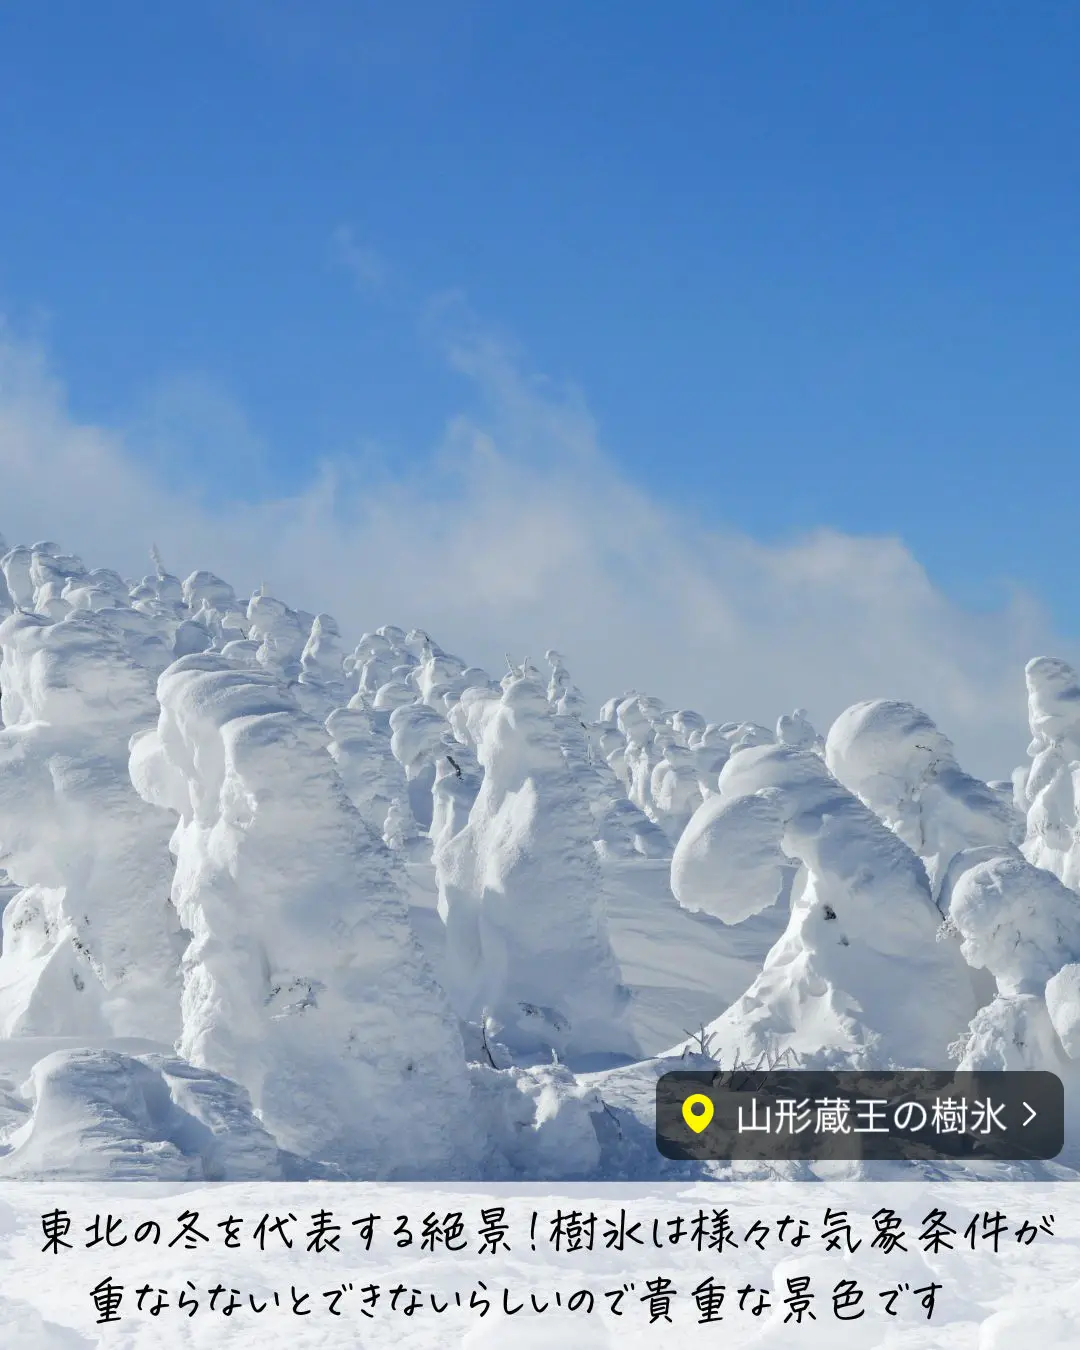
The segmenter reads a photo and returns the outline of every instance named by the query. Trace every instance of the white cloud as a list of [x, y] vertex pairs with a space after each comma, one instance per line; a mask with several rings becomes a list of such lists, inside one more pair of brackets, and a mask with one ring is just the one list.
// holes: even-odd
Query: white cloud
[[751, 718], [769, 723], [798, 704], [823, 728], [853, 700], [882, 696], [912, 699], [936, 717], [972, 770], [1002, 777], [1022, 758], [1026, 742], [1023, 664], [1042, 651], [1072, 657], [1033, 598], [1018, 591], [998, 613], [974, 614], [948, 600], [898, 539], [847, 536], [828, 529], [779, 544], [764, 544], [733, 531], [710, 532], [644, 496], [602, 453], [581, 396], [528, 377], [486, 334], [455, 329], [450, 354], [484, 392], [485, 421], [453, 420], [422, 473], [373, 482], [348, 463], [326, 464], [303, 494], [277, 501], [210, 503], [145, 469], [119, 432], [78, 424], [40, 351], [0, 337], [0, 526], [9, 541], [54, 537], [92, 563], [142, 575], [152, 539], [176, 572], [209, 566], [244, 591], [263, 581], [291, 605], [334, 612], [348, 636], [387, 622], [425, 627], [451, 651], [497, 670], [504, 651], [540, 659], [546, 646], [557, 646], [594, 702], [632, 686], [719, 720]]
[[332, 260], [347, 271], [357, 288], [363, 292], [376, 293], [383, 291], [391, 277], [391, 270], [387, 261], [376, 249], [359, 241], [350, 226], [338, 226], [331, 237]]

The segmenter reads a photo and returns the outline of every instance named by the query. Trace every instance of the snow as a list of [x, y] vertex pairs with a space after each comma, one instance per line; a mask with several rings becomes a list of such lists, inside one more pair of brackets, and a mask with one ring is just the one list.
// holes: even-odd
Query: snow
[[345, 682], [340, 634], [336, 620], [328, 614], [317, 614], [314, 619], [300, 657], [300, 670], [297, 680], [296, 694], [305, 710], [323, 720], [335, 709], [345, 702]]
[[349, 797], [370, 828], [381, 838], [391, 802], [404, 796], [406, 789], [405, 773], [392, 752], [389, 716], [367, 709], [359, 700], [361, 695], [355, 695], [345, 707], [335, 708], [325, 721], [330, 740], [328, 747]]
[[1080, 964], [1067, 962], [1048, 979], [1044, 990], [1048, 1014], [1065, 1052], [1071, 1059], [1080, 1059]]
[[464, 725], [485, 776], [464, 828], [435, 848], [434, 859], [447, 935], [446, 983], [458, 1013], [466, 1020], [490, 1019], [499, 1038], [521, 1054], [634, 1054], [636, 1047], [625, 1021], [628, 1001], [608, 935], [600, 869], [590, 838], [592, 815], [586, 795], [572, 775], [562, 753], [556, 719], [543, 686], [527, 674], [508, 678], [501, 696], [472, 699]]
[[301, 658], [310, 637], [310, 629], [306, 627], [300, 614], [273, 597], [260, 590], [252, 596], [247, 608], [247, 638], [258, 643], [257, 659], [263, 667], [278, 674], [288, 681], [296, 680], [301, 671]]
[[0, 624], [0, 682], [5, 726], [0, 733], [0, 798], [3, 814], [4, 867], [22, 889], [5, 907], [3, 952], [0, 956], [0, 1027], [5, 1035], [67, 1035], [88, 1027], [169, 1040], [180, 1030], [179, 922], [168, 896], [172, 876], [167, 823], [137, 797], [128, 773], [128, 738], [156, 712], [153, 676], [125, 651], [125, 631], [107, 620], [110, 611], [69, 611], [57, 622], [36, 614], [14, 614]]
[[967, 1022], [976, 1010], [973, 984], [955, 946], [935, 941], [941, 922], [921, 860], [829, 772], [818, 755], [782, 744], [749, 747], [732, 755], [720, 776], [717, 795], [698, 808], [672, 859], [672, 887], [677, 898], [733, 924], [789, 898], [791, 916], [754, 982], [708, 1029], [721, 1053], [751, 1058], [792, 1051], [805, 1067], [929, 1068], [945, 1062], [952, 1029]]
[[388, 719], [391, 732], [391, 751], [405, 771], [406, 791], [413, 816], [421, 830], [430, 829], [433, 809], [432, 792], [436, 770], [435, 765], [452, 739], [444, 716], [419, 700], [395, 707]]
[[[1031, 865], [1019, 851], [985, 847], [967, 850], [954, 859], [948, 878], [949, 920], [961, 940], [961, 952], [970, 965], [994, 976], [994, 997], [980, 1009], [956, 1047], [960, 1070], [1044, 1070], [1056, 1074], [1064, 1084], [1067, 1122], [1080, 1110], [1080, 1046], [1076, 1034], [1076, 962], [1080, 957], [1080, 898], [1051, 873]], [[1058, 1162], [1075, 1166], [1080, 1160], [1080, 1140], [1070, 1133]]]
[[1004, 853], [985, 848], [966, 853], [957, 861], [964, 869], [949, 882], [949, 916], [962, 937], [962, 952], [969, 965], [990, 970], [1002, 993], [1023, 993], [1044, 991], [1048, 980], [1073, 959], [1080, 959], [1080, 898], [1050, 874], [1029, 864], [1018, 852]]
[[1032, 762], [1016, 779], [1028, 818], [1024, 851], [1031, 862], [1053, 872], [1074, 889], [1080, 888], [1080, 844], [1076, 835], [1080, 817], [1078, 785], [1080, 774], [1080, 681], [1072, 667], [1059, 659], [1043, 657], [1030, 661], [1026, 668], [1029, 720], [1032, 739], [1028, 752]]
[[[436, 1176], [466, 1164], [467, 1154], [456, 1137], [467, 1121], [470, 1097], [461, 1037], [408, 924], [406, 907], [377, 840], [349, 800], [327, 749], [327, 734], [271, 675], [236, 669], [218, 655], [182, 657], [159, 678], [159, 725], [141, 736], [132, 768], [136, 786], [148, 801], [179, 814], [171, 844], [177, 859], [172, 898], [192, 940], [184, 956], [183, 1031], [177, 1048], [192, 1064], [224, 1074], [246, 1087], [262, 1119], [284, 1147], [361, 1174], [392, 1176], [403, 1168], [431, 1168]], [[441, 1118], [420, 1115], [425, 1124], [405, 1130], [415, 1103], [438, 1095]]]
[[286, 1174], [281, 1153], [272, 1136], [254, 1118], [246, 1094], [233, 1083], [172, 1058], [155, 1055], [132, 1056], [114, 1050], [82, 1048], [53, 1051], [35, 1062], [25, 1087], [32, 1115], [9, 1136], [10, 1152], [0, 1159], [0, 1175], [39, 1180], [61, 1177], [76, 1181], [108, 1178], [186, 1181], [207, 1180], [282, 1179]]
[[839, 780], [849, 787], [925, 861], [937, 898], [942, 878], [953, 857], [963, 849], [992, 844], [1004, 848], [1021, 842], [1026, 824], [1018, 810], [989, 785], [966, 774], [956, 761], [953, 745], [925, 713], [906, 702], [874, 700], [854, 705], [839, 716], [830, 729], [825, 747], [826, 764]]
[[[877, 696], [854, 705], [819, 733], [805, 708], [779, 713], [774, 730], [718, 708], [712, 716], [630, 688], [591, 712], [563, 651], [548, 647], [543, 666], [510, 658], [500, 679], [443, 649], [427, 629], [380, 624], [359, 637], [258, 587], [248, 602], [209, 570], [174, 576], [154, 548], [150, 573], [134, 583], [44, 540], [7, 548], [0, 559], [0, 1176], [165, 1181], [703, 1179], [733, 1179], [724, 1163], [674, 1163], [658, 1156], [651, 1131], [654, 1083], [667, 1069], [789, 1054], [806, 1067], [1051, 1068], [1080, 1111], [1080, 679], [1063, 661], [1039, 656], [1026, 666], [1031, 762], [987, 784], [963, 771], [948, 736], [912, 704]], [[1045, 1170], [1019, 1163], [1014, 1175], [1078, 1175], [1080, 1142], [1071, 1125], [1065, 1152]], [[21, 1311], [25, 1335], [53, 1335]]]

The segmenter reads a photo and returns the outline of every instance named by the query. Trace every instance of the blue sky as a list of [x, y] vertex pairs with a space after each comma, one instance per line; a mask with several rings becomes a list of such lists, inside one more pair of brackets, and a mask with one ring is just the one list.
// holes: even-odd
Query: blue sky
[[1075, 4], [861, 0], [648, 3], [301, 0], [5, 0], [0, 6], [0, 309], [19, 338], [40, 340], [68, 392], [71, 416], [126, 431], [131, 456], [220, 500], [262, 500], [309, 484], [322, 456], [347, 457], [400, 477], [427, 461], [448, 417], [482, 403], [485, 392], [448, 360], [445, 315], [466, 314], [526, 368], [581, 391], [611, 464], [653, 501], [770, 543], [822, 525], [848, 534], [897, 535], [953, 599], [976, 610], [1000, 603], [1008, 579], [1036, 592], [1064, 633], [1076, 633], [1073, 532], [1064, 506], [1075, 496], [1080, 397], [1079, 8]]
[[[375, 439], [395, 462], [425, 453], [447, 407], [462, 396], [416, 322], [423, 298], [459, 287], [479, 314], [514, 336], [538, 368], [585, 391], [607, 450], [650, 489], [767, 536], [826, 522], [848, 531], [899, 532], [943, 583], [982, 597], [982, 577], [1010, 572], [1043, 591], [1069, 621], [1068, 539], [1031, 500], [1031, 470], [1063, 487], [1074, 481], [1080, 408], [1079, 99], [1075, 76], [1080, 10], [1070, 3], [682, 3], [678, 5], [269, 2], [7, 0], [0, 14], [0, 303], [17, 322], [41, 322], [77, 409], [125, 419], [163, 385], [194, 377], [240, 405], [267, 453], [266, 477], [243, 486], [215, 450], [201, 467], [232, 491], [265, 490], [307, 474], [312, 455]], [[382, 297], [358, 296], [331, 262], [334, 232], [346, 226], [400, 284]], [[197, 455], [220, 434], [214, 409], [194, 404], [185, 427]]]

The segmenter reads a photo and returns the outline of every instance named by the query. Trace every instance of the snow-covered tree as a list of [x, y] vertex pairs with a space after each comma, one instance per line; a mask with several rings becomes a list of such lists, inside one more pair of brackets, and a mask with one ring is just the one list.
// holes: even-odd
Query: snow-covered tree
[[466, 686], [466, 663], [458, 657], [443, 651], [430, 637], [424, 636], [424, 641], [419, 651], [418, 663], [411, 673], [410, 681], [420, 699], [429, 707], [443, 714], [448, 705], [456, 700]]
[[661, 757], [651, 770], [648, 793], [656, 820], [673, 844], [678, 840], [697, 807], [701, 805], [703, 796], [698, 778], [696, 761], [692, 751], [680, 744], [674, 732], [665, 728], [657, 731], [654, 737], [654, 744]]
[[560, 652], [550, 648], [545, 654], [550, 670], [547, 692], [548, 699], [558, 713], [581, 720], [585, 706], [585, 699], [577, 685], [572, 680], [564, 658]]
[[0, 562], [0, 570], [4, 574], [6, 597], [5, 609], [13, 606], [32, 611], [34, 606], [34, 587], [30, 579], [31, 551], [24, 545], [17, 545], [5, 553]]
[[1080, 679], [1069, 664], [1057, 658], [1041, 657], [1030, 660], [1025, 671], [1028, 695], [1031, 764], [1019, 783], [1027, 814], [1027, 828], [1023, 851], [1031, 862], [1054, 873], [1071, 889], [1080, 891]]
[[828, 733], [824, 755], [830, 770], [923, 859], [929, 872], [935, 898], [940, 898], [942, 880], [952, 858], [962, 850], [991, 844], [1008, 853], [1023, 837], [1023, 819], [1013, 806], [986, 783], [965, 773], [957, 762], [952, 742], [940, 732], [929, 716], [909, 703], [880, 699], [857, 703], [839, 715]]
[[0, 972], [0, 1026], [3, 1034], [141, 1036], [171, 1044], [180, 1029], [179, 922], [168, 897], [172, 866], [168, 848], [170, 821], [139, 799], [128, 776], [128, 739], [157, 719], [153, 675], [126, 653], [122, 635], [101, 612], [78, 610], [55, 622], [40, 614], [14, 614], [0, 624], [0, 684], [4, 726], [0, 734], [0, 841], [8, 874], [23, 890], [6, 906]]
[[779, 717], [776, 727], [776, 741], [796, 749], [807, 750], [824, 754], [824, 740], [817, 732], [809, 720], [806, 710], [798, 707], [792, 714], [784, 714]]
[[746, 748], [732, 755], [721, 774], [717, 793], [698, 809], [679, 842], [672, 861], [672, 890], [682, 905], [704, 910], [733, 925], [788, 898], [791, 918], [749, 990], [707, 1028], [725, 1058], [794, 1051], [808, 1067], [935, 1068], [946, 1062], [947, 1046], [975, 1012], [973, 980], [955, 944], [935, 941], [941, 923], [922, 861], [864, 805], [828, 772], [819, 755], [776, 745]]
[[61, 555], [57, 546], [51, 543], [37, 544], [32, 548], [29, 569], [29, 580], [33, 590], [32, 609], [55, 619], [61, 618], [72, 608], [63, 595], [70, 581], [85, 575], [85, 569], [78, 558]]
[[129, 593], [127, 584], [117, 573], [108, 569], [94, 569], [77, 577], [69, 578], [61, 593], [61, 598], [73, 609], [98, 610], [128, 605]]
[[398, 706], [390, 713], [391, 747], [394, 755], [405, 771], [409, 807], [421, 831], [429, 830], [432, 818], [432, 788], [435, 780], [436, 763], [444, 754], [447, 741], [451, 739], [450, 727], [443, 714], [416, 699], [411, 703]]
[[403, 649], [395, 647], [388, 637], [381, 631], [363, 634], [353, 653], [345, 659], [344, 666], [354, 695], [358, 695], [366, 704], [370, 704], [381, 686], [389, 680], [392, 670], [403, 663], [403, 658], [408, 656]]
[[344, 660], [338, 624], [332, 616], [322, 613], [316, 615], [301, 654], [296, 696], [305, 710], [323, 721], [333, 708], [344, 706], [347, 700]]
[[1075, 1034], [1080, 1022], [1080, 1002], [1076, 998], [1080, 957], [1080, 898], [1052, 873], [1027, 862], [1017, 850], [1004, 851], [991, 846], [966, 850], [953, 859], [942, 891], [949, 896], [949, 925], [960, 937], [966, 962], [993, 978], [993, 996], [979, 1009], [967, 1030], [955, 1041], [960, 1070], [989, 1071], [1037, 1069], [1055, 1072], [1065, 1084], [1071, 1111], [1080, 1103], [1080, 1044]]
[[182, 1054], [194, 1065], [213, 1069], [246, 1087], [262, 1120], [285, 1149], [339, 1166], [351, 1177], [454, 1176], [475, 1167], [477, 1140], [460, 1032], [413, 934], [384, 849], [352, 806], [327, 750], [326, 730], [304, 714], [280, 681], [207, 654], [176, 661], [158, 680], [159, 724], [132, 744], [131, 777], [146, 799], [176, 812], [174, 902], [192, 937], [184, 962]]
[[288, 683], [297, 680], [301, 671], [300, 659], [307, 642], [313, 620], [306, 622], [303, 615], [262, 591], [258, 591], [252, 596], [247, 609], [247, 637], [259, 643], [258, 660], [263, 667]]
[[465, 827], [435, 849], [440, 912], [447, 926], [446, 982], [460, 1014], [468, 1020], [491, 1019], [501, 1040], [517, 1054], [633, 1053], [634, 1043], [626, 1022], [628, 999], [608, 937], [602, 879], [592, 842], [592, 817], [585, 795], [568, 770], [545, 689], [534, 677], [509, 676], [501, 696], [474, 696], [465, 703], [466, 728], [485, 776]]
[[222, 614], [235, 612], [241, 609], [233, 587], [210, 571], [198, 570], [191, 573], [182, 583], [181, 594], [186, 608], [193, 613], [198, 611], [204, 603]]
[[432, 796], [433, 801], [430, 837], [433, 849], [454, 836], [466, 825], [481, 784], [481, 776], [471, 747], [455, 744], [445, 746], [444, 752], [436, 759]]
[[330, 738], [328, 749], [335, 762], [350, 799], [376, 837], [382, 837], [391, 802], [407, 795], [407, 784], [404, 770], [393, 755], [388, 715], [370, 709], [355, 695], [346, 707], [335, 709], [326, 720], [326, 728]]

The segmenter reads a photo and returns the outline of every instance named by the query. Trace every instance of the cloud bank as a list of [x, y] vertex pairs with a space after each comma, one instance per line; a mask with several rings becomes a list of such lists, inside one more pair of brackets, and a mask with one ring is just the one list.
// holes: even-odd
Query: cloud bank
[[923, 707], [955, 741], [968, 769], [1002, 778], [1023, 758], [1026, 741], [1023, 663], [1037, 653], [1077, 657], [1053, 632], [1042, 606], [1019, 589], [996, 613], [969, 612], [942, 594], [901, 541], [827, 530], [772, 545], [729, 530], [712, 530], [643, 494], [604, 454], [582, 398], [527, 375], [501, 342], [460, 324], [443, 335], [448, 359], [476, 385], [485, 412], [452, 419], [422, 470], [374, 478], [350, 461], [325, 462], [301, 494], [275, 500], [215, 500], [212, 485], [184, 482], [181, 462], [167, 472], [140, 453], [136, 433], [80, 423], [42, 351], [0, 332], [0, 527], [9, 543], [54, 538], [89, 562], [141, 577], [154, 541], [175, 573], [210, 567], [243, 591], [262, 582], [292, 606], [334, 613], [347, 640], [383, 623], [422, 627], [469, 661], [500, 670], [505, 650], [519, 660], [557, 646], [593, 704], [631, 687], [657, 695], [671, 706], [693, 707], [712, 720], [752, 719], [771, 724], [780, 713], [802, 705], [822, 728], [854, 700], [881, 697], [910, 700]]

